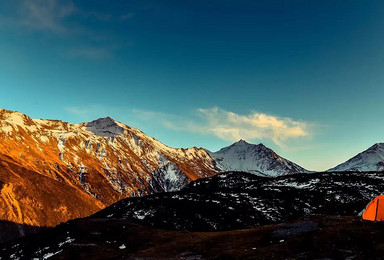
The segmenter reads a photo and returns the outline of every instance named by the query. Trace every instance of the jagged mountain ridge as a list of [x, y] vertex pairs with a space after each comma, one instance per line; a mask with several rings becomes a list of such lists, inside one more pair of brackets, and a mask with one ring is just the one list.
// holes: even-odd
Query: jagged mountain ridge
[[75, 217], [86, 216], [125, 197], [146, 195], [151, 193], [175, 190], [183, 187], [191, 180], [214, 175], [218, 172], [213, 166], [212, 160], [205, 150], [200, 148], [178, 149], [171, 148], [148, 136], [139, 130], [125, 125], [110, 118], [102, 118], [88, 123], [72, 124], [56, 120], [33, 119], [21, 113], [0, 109], [0, 193], [0, 220], [6, 220], [22, 224], [42, 226], [51, 226]]
[[[24, 114], [7, 110], [0, 110], [0, 209], [0, 220], [4, 220], [34, 226], [52, 226], [66, 220], [89, 215], [123, 198], [141, 196], [159, 192], [179, 190], [187, 185], [190, 181], [215, 175], [223, 170], [218, 167], [223, 161], [218, 162], [213, 156], [222, 152], [212, 153], [202, 148], [170, 148], [139, 130], [116, 121], [109, 117], [98, 119], [88, 123], [73, 124], [57, 120], [33, 119]], [[297, 168], [276, 168], [280, 171], [272, 176], [297, 172]], [[276, 154], [270, 158], [270, 166], [282, 161]], [[258, 173], [261, 168], [257, 168], [253, 173]], [[23, 234], [22, 227], [19, 234]]]
[[329, 171], [333, 171], [337, 172], [344, 171], [384, 171], [384, 143], [376, 143], [370, 147], [366, 150], [360, 153], [343, 163], [335, 167], [328, 170]]

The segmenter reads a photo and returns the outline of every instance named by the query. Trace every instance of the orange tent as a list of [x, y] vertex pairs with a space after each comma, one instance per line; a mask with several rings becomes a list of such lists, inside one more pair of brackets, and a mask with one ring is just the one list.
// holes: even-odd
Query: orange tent
[[384, 195], [380, 195], [375, 198], [369, 203], [365, 209], [364, 213], [363, 213], [362, 217], [364, 220], [377, 221], [384, 221]]

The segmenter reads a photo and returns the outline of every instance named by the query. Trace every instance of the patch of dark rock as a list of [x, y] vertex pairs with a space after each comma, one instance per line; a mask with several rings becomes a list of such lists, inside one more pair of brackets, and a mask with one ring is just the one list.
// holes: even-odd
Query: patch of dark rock
[[272, 232], [272, 236], [273, 238], [284, 239], [300, 235], [304, 233], [315, 231], [317, 229], [317, 225], [315, 222], [311, 221], [302, 221], [304, 222], [300, 222], [289, 224], [287, 224]]

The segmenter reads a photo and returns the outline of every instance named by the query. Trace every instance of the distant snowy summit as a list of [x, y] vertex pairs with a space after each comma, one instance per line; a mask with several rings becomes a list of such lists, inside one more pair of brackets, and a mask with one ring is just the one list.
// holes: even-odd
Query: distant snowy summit
[[329, 171], [338, 171], [336, 172], [343, 171], [384, 171], [384, 143], [377, 143], [372, 146], [366, 150], [358, 154], [347, 161], [335, 167], [328, 170]]
[[261, 143], [257, 145], [249, 143], [242, 139], [241, 140], [216, 152], [209, 152], [217, 167], [221, 171], [240, 171], [252, 173], [257, 175], [274, 177], [284, 175], [298, 173], [304, 173], [309, 171], [298, 165], [278, 155], [271, 149], [265, 146]]

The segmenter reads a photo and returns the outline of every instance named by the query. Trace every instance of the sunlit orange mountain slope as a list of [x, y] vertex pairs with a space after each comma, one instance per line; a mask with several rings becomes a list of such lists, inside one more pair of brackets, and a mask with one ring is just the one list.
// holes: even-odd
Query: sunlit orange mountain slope
[[190, 180], [217, 174], [214, 164], [207, 151], [201, 148], [179, 149], [170, 148], [140, 131], [108, 118], [102, 118], [89, 123], [73, 124], [55, 120], [35, 120], [21, 113], [0, 109], [0, 219], [34, 226], [52, 226], [66, 220], [89, 215], [104, 207], [125, 197], [138, 196], [156, 192], [175, 190], [184, 187]]

